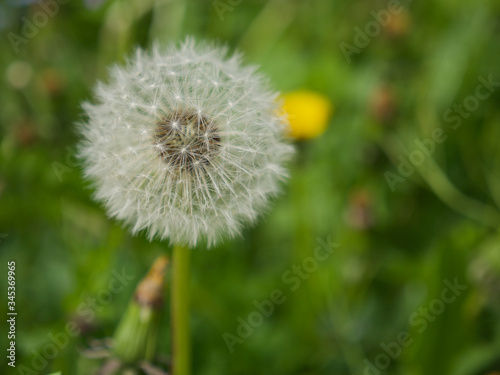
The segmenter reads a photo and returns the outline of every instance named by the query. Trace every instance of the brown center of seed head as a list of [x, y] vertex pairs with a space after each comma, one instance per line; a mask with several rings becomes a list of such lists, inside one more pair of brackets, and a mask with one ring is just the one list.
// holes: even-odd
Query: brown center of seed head
[[186, 169], [190, 171], [197, 167], [203, 167], [207, 165], [211, 157], [219, 151], [221, 144], [221, 139], [217, 128], [213, 121], [204, 115], [194, 110], [186, 109], [188, 110], [176, 110], [169, 113], [158, 123], [154, 137], [154, 143], [158, 150], [160, 157], [169, 165], [182, 169]]

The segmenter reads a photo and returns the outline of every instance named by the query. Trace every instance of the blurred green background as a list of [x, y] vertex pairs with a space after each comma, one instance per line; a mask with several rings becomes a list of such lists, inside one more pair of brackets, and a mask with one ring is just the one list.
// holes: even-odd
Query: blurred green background
[[[194, 374], [353, 374], [464, 375], [497, 374], [500, 369], [500, 148], [500, 90], [494, 85], [477, 90], [483, 79], [500, 83], [500, 1], [456, 0], [402, 2], [402, 8], [377, 22], [375, 18], [387, 13], [390, 1], [348, 1], [222, 0], [218, 1], [78, 0], [47, 2], [4, 0], [0, 5], [1, 54], [0, 123], [0, 248], [2, 316], [6, 317], [7, 261], [16, 260], [17, 294], [17, 364], [33, 368], [32, 360], [68, 322], [78, 323], [82, 332], [33, 375], [61, 371], [64, 375], [82, 372], [79, 350], [89, 346], [93, 338], [111, 337], [138, 280], [145, 275], [155, 257], [171, 250], [166, 242], [149, 242], [142, 236], [134, 238], [90, 199], [91, 191], [74, 156], [78, 137], [75, 124], [83, 118], [80, 102], [92, 99], [91, 90], [98, 79], [107, 79], [106, 66], [121, 61], [136, 47], [181, 40], [187, 35], [223, 42], [245, 54], [245, 62], [259, 64], [275, 88], [284, 92], [300, 89], [315, 90], [330, 99], [336, 110], [324, 135], [299, 144], [284, 194], [274, 202], [272, 209], [239, 239], [228, 241], [212, 250], [196, 249], [192, 255], [192, 326]], [[268, 299], [275, 288], [281, 290], [287, 299], [230, 352], [222, 334], [237, 335], [238, 323], [257, 310], [253, 302]], [[136, 278], [110, 300], [92, 307], [95, 317], [85, 320], [81, 310], [106, 287], [114, 271], [124, 269]], [[443, 129], [445, 137], [406, 178], [397, 171], [437, 127]], [[339, 245], [298, 283], [286, 283], [291, 272], [326, 241]], [[467, 286], [452, 302], [443, 303], [446, 280]], [[170, 343], [167, 312], [160, 328], [160, 352], [168, 354]], [[2, 356], [0, 373], [22, 373], [7, 366]], [[407, 345], [401, 349], [394, 343], [404, 335]], [[41, 25], [34, 32], [24, 25], [36, 21]], [[400, 176], [392, 189], [387, 176]]]

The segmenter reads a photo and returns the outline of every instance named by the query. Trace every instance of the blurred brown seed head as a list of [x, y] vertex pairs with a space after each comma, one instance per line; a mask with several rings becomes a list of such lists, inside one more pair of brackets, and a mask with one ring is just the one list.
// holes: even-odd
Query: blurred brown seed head
[[393, 14], [385, 28], [387, 35], [391, 38], [399, 38], [405, 36], [408, 32], [412, 26], [412, 22], [410, 13], [406, 10], [402, 8], [402, 11], [398, 13]]
[[356, 229], [365, 230], [373, 227], [374, 223], [372, 199], [371, 194], [365, 189], [355, 189], [351, 194], [349, 198], [349, 204], [346, 211], [345, 215], [345, 219], [348, 225]]
[[18, 143], [22, 147], [27, 148], [32, 146], [38, 140], [38, 135], [35, 127], [36, 125], [29, 119], [25, 119], [15, 124], [14, 123], [15, 131], [15, 137]]
[[50, 95], [55, 95], [59, 94], [65, 89], [66, 83], [64, 76], [55, 68], [50, 67], [43, 70], [40, 77], [40, 83], [44, 91], [45, 91]]
[[397, 104], [396, 101], [396, 95], [394, 89], [390, 86], [386, 84], [381, 84], [374, 90], [370, 98], [369, 107], [369, 111], [372, 117], [379, 122], [386, 123], [386, 124], [391, 123], [394, 119], [396, 115]]

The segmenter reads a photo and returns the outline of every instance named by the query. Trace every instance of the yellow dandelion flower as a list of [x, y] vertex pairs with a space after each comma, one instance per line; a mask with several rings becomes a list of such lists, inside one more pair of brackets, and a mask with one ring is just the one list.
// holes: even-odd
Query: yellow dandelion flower
[[290, 126], [290, 136], [299, 140], [313, 139], [323, 133], [326, 129], [330, 117], [333, 112], [333, 108], [331, 102], [324, 96], [313, 91], [301, 90], [297, 90], [284, 95], [284, 110], [288, 115]]

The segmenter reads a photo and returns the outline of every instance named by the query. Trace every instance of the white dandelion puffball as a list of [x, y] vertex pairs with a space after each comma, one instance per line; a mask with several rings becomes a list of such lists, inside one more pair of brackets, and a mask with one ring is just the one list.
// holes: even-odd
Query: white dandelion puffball
[[163, 51], [156, 45], [149, 54], [139, 49], [125, 67], [112, 67], [110, 83], [98, 85], [96, 90], [97, 104], [83, 104], [89, 120], [80, 126], [85, 137], [80, 146], [80, 156], [84, 162], [85, 174], [95, 183], [95, 198], [104, 204], [110, 216], [121, 220], [131, 227], [133, 234], [146, 228], [150, 238], [169, 238], [172, 243], [194, 246], [202, 238], [211, 246], [223, 236], [232, 237], [240, 232], [243, 225], [251, 223], [267, 205], [269, 198], [278, 193], [280, 182], [287, 176], [283, 165], [290, 157], [294, 149], [284, 141], [286, 123], [276, 94], [268, 89], [265, 81], [252, 66], [241, 66], [238, 55], [226, 57], [226, 49], [197, 43], [189, 39], [178, 47], [173, 45]]

